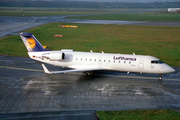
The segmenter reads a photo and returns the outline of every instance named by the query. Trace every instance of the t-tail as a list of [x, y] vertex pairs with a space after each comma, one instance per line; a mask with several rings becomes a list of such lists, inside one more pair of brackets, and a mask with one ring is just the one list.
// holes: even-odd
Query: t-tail
[[22, 40], [28, 51], [29, 52], [43, 51], [47, 51], [49, 50], [45, 49], [44, 48], [40, 43], [35, 37], [34, 35], [30, 33], [23, 32], [19, 34], [21, 35], [20, 36]]

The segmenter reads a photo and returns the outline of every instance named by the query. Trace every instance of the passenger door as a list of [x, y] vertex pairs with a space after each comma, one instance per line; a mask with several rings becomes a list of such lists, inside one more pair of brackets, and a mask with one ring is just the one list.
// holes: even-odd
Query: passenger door
[[139, 70], [143, 70], [144, 68], [144, 62], [145, 61], [141, 60], [140, 59], [139, 64], [138, 66]]

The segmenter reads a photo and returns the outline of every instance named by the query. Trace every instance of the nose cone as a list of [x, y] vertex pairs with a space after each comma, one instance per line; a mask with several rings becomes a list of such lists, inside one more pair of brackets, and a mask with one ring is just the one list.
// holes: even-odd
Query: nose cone
[[167, 64], [166, 71], [167, 73], [171, 73], [175, 72], [175, 69], [168, 65]]
[[170, 73], [176, 72], [174, 71], [176, 70], [171, 67], [169, 71], [170, 71]]

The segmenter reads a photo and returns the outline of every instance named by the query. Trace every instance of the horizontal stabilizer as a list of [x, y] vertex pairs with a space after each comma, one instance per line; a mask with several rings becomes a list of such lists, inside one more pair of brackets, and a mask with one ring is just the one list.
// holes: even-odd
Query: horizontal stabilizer
[[48, 74], [52, 74], [46, 67], [43, 63], [42, 66], [44, 70], [44, 72]]

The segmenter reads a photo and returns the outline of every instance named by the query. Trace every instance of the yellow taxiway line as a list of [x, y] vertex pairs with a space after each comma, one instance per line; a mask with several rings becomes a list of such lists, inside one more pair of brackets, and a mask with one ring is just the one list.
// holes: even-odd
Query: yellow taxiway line
[[38, 71], [43, 72], [43, 70], [30, 69], [23, 68], [11, 67], [4, 66], [0, 66], [0, 68], [15, 69], [20, 70], [33, 71]]

